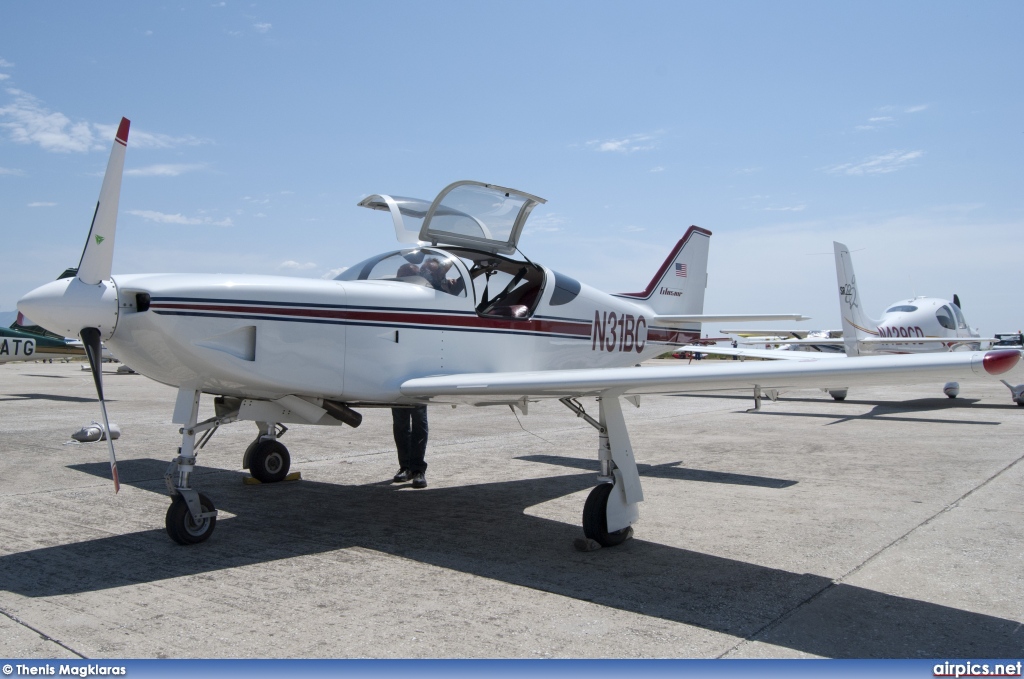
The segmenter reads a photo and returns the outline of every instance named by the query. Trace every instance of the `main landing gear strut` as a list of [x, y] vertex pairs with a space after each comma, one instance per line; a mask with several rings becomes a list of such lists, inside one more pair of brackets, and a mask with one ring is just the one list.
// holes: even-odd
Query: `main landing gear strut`
[[631, 525], [639, 519], [638, 503], [644, 500], [638, 472], [625, 423], [619, 398], [615, 396], [599, 397], [599, 419], [595, 419], [586, 413], [579, 401], [574, 398], [563, 398], [559, 400], [577, 415], [599, 431], [598, 455], [600, 466], [599, 485], [592, 490], [585, 503], [583, 514], [583, 526], [585, 537], [603, 547], [619, 545], [631, 537], [633, 533]]

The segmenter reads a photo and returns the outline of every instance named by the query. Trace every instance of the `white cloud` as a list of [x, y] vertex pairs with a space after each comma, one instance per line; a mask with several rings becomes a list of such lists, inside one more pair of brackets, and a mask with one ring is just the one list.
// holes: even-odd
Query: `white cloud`
[[765, 211], [795, 212], [800, 212], [806, 210], [806, 205], [801, 204], [796, 206], [778, 207], [768, 207], [762, 209]]
[[350, 267], [341, 267], [328, 270], [321, 278], [327, 280], [333, 279], [348, 269]]
[[5, 129], [13, 142], [24, 144], [37, 144], [45, 150], [56, 152], [86, 152], [93, 149], [96, 145], [90, 124], [85, 122], [73, 122], [65, 115], [45, 109], [35, 97], [19, 90], [9, 89], [8, 93], [14, 95], [15, 99], [14, 103], [0, 108], [0, 117], [6, 121], [0, 123], [0, 128]]
[[912, 165], [913, 161], [924, 155], [924, 151], [919, 150], [909, 151], [896, 150], [888, 153], [870, 157], [855, 163], [846, 163], [830, 167], [824, 169], [825, 172], [832, 174], [859, 175], [891, 173]]
[[659, 173], [664, 171], [666, 169], [662, 166], [657, 166], [649, 170], [652, 173]]
[[[132, 149], [165, 149], [183, 146], [195, 146], [211, 142], [191, 135], [175, 136], [157, 133], [152, 133], [132, 128], [129, 133], [129, 142]], [[94, 123], [93, 127], [96, 131], [100, 148], [106, 148], [113, 139], [117, 131], [117, 125], [102, 124]]]
[[631, 153], [637, 151], [651, 150], [655, 148], [658, 134], [634, 134], [620, 139], [598, 140], [593, 140], [586, 142], [586, 146], [601, 152]]
[[272, 28], [272, 24], [264, 22], [260, 23], [253, 24], [253, 28], [260, 33], [266, 33]]
[[528, 221], [526, 226], [523, 231], [524, 235], [536, 233], [549, 233], [562, 231], [568, 220], [555, 213], [547, 213], [549, 214], [535, 215]]
[[628, 233], [638, 233], [646, 231], [646, 227], [644, 227], [633, 225], [627, 225], [623, 230]]
[[209, 217], [195, 218], [197, 217], [187, 217], [179, 213], [170, 214], [149, 210], [128, 210], [127, 213], [136, 216], [140, 217], [148, 221], [165, 224], [192, 225], [201, 225], [222, 226], [226, 227], [233, 226], [233, 222], [229, 217], [222, 220], [214, 220]]
[[918, 105], [909, 107], [905, 109], [905, 113], [914, 113], [926, 110], [930, 106], [927, 104], [922, 105]]
[[127, 170], [123, 173], [128, 176], [168, 176], [175, 177], [185, 173], [204, 169], [206, 165], [198, 164], [157, 164], [146, 167]]
[[315, 263], [310, 262], [302, 263], [292, 260], [288, 260], [278, 265], [278, 269], [293, 270], [308, 270], [318, 267]]
[[[108, 149], [116, 133], [117, 125], [91, 123], [84, 121], [72, 121], [67, 115], [49, 110], [35, 96], [16, 89], [8, 89], [7, 93], [14, 97], [14, 102], [0, 108], [0, 129], [5, 129], [12, 142], [23, 144], [37, 144], [46, 151], [65, 153], [83, 153], [91, 151]], [[133, 148], [170, 148], [183, 145], [195, 145], [208, 142], [192, 136], [177, 137], [134, 130], [130, 133], [130, 141]]]
[[2, 58], [0, 58], [0, 67], [6, 68], [10, 68], [14, 66], [14, 64]]
[[0, 73], [0, 81], [6, 80], [10, 78], [11, 77], [7, 74]]
[[9, 168], [0, 167], [0, 176], [6, 175], [13, 176], [24, 176], [24, 171], [19, 169]]
[[869, 122], [893, 122], [894, 118], [890, 116], [877, 116], [869, 118]]
[[38, 207], [52, 207], [57, 205], [57, 203], [51, 202], [32, 202], [27, 204], [27, 207], [33, 208]]

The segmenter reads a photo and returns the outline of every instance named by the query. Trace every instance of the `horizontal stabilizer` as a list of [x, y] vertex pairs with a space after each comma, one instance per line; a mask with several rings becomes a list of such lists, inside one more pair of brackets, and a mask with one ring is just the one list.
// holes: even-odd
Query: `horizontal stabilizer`
[[754, 358], [778, 360], [812, 361], [824, 359], [846, 358], [845, 354], [837, 353], [826, 353], [772, 349], [730, 348], [724, 347], [693, 345], [686, 345], [679, 350], [712, 355], [733, 356], [741, 358]]
[[799, 314], [732, 314], [728, 315], [716, 314], [691, 314], [687, 315], [657, 315], [654, 320], [658, 323], [665, 324], [687, 323], [700, 322], [744, 322], [767, 321], [781, 321], [785, 320], [800, 321], [810, 320], [810, 318]]
[[859, 343], [864, 344], [883, 345], [888, 344], [957, 344], [987, 342], [995, 342], [1000, 340], [995, 338], [977, 337], [869, 337], [857, 340]]

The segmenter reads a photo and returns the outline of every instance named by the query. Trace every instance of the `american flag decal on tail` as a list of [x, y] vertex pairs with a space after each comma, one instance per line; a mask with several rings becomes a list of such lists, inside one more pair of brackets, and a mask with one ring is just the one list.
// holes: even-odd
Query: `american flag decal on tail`
[[684, 263], [675, 263], [675, 275], [678, 277], [686, 277], [687, 273], [686, 264]]

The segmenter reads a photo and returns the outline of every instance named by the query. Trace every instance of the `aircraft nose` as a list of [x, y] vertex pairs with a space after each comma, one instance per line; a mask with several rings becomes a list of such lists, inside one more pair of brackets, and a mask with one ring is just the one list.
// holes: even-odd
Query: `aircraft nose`
[[17, 308], [25, 317], [51, 331], [66, 336], [78, 336], [82, 328], [93, 327], [100, 331], [101, 339], [109, 339], [116, 325], [118, 313], [118, 301], [116, 288], [111, 280], [105, 280], [96, 285], [89, 285], [76, 278], [68, 278], [50, 282], [28, 293], [18, 301]]

